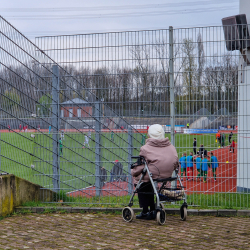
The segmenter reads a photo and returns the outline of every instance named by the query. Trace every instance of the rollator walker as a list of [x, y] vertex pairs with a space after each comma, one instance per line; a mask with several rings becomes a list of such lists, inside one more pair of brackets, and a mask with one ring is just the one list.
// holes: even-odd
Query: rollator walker
[[[139, 180], [130, 198], [128, 206], [124, 207], [122, 211], [122, 215], [123, 219], [127, 222], [131, 222], [135, 217], [134, 211], [131, 207], [133, 206], [133, 199], [138, 190], [143, 182], [143, 178], [147, 172], [150, 180], [149, 185], [151, 184], [153, 188], [156, 199], [156, 218], [157, 222], [161, 225], [165, 224], [166, 220], [166, 215], [163, 203], [170, 202], [174, 202], [183, 200], [183, 203], [180, 208], [180, 212], [181, 220], [185, 221], [187, 217], [187, 208], [188, 206], [186, 202], [186, 195], [180, 178], [178, 174], [178, 169], [175, 169], [176, 177], [172, 177], [163, 179], [153, 179], [148, 167], [146, 160], [143, 156], [134, 156], [133, 159], [137, 159], [137, 161], [131, 165], [131, 169], [139, 165], [145, 165], [144, 169], [143, 169]], [[168, 187], [168, 184], [174, 181], [176, 182], [176, 186], [172, 187]], [[177, 186], [177, 180], [180, 183]]]

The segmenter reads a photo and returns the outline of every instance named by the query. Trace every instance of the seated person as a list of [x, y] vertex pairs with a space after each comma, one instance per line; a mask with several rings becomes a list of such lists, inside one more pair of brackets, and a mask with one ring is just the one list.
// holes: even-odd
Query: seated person
[[[160, 179], [167, 178], [171, 177], [173, 172], [178, 166], [178, 157], [177, 152], [174, 146], [170, 142], [168, 138], [165, 138], [165, 133], [161, 125], [155, 124], [150, 126], [148, 130], [148, 138], [145, 145], [141, 147], [140, 152], [140, 156], [143, 156], [147, 162], [150, 173], [152, 173], [152, 179]], [[138, 197], [140, 206], [143, 210], [140, 214], [135, 217], [138, 219], [147, 219], [145, 220], [155, 219], [156, 214], [155, 211], [155, 204], [154, 199], [153, 188], [150, 182], [148, 174], [144, 176], [143, 182], [138, 191]], [[139, 165], [131, 169], [131, 173], [134, 178], [134, 183], [136, 187], [136, 185], [140, 179], [141, 173], [144, 167], [144, 163], [143, 165]], [[148, 207], [150, 207], [150, 212], [148, 208]]]
[[199, 150], [200, 157], [203, 157], [204, 151], [204, 146], [205, 145], [201, 144]]
[[111, 173], [110, 178], [110, 182], [113, 182], [114, 180], [118, 181], [121, 177], [123, 172], [123, 167], [122, 163], [121, 163], [117, 160], [115, 160], [114, 165], [112, 169], [110, 175]]

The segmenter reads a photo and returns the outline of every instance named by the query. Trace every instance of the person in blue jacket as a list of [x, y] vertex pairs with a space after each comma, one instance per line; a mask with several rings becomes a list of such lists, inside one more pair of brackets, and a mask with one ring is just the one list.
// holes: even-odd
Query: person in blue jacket
[[215, 183], [216, 181], [216, 171], [219, 166], [218, 160], [216, 156], [215, 157], [211, 151], [210, 155], [211, 155], [210, 161], [210, 165], [212, 168], [212, 170]]
[[202, 170], [203, 182], [206, 183], [207, 174], [208, 170], [208, 162], [207, 155], [204, 155], [204, 159], [202, 161], [202, 167], [201, 165]]
[[180, 157], [179, 163], [181, 167], [181, 178], [182, 182], [184, 177], [183, 176], [185, 171], [185, 176], [187, 179], [186, 166], [186, 153], [183, 153], [181, 159]]
[[189, 157], [188, 155], [186, 159], [187, 163], [186, 168], [187, 166], [187, 177], [188, 175], [187, 179], [189, 182], [189, 180], [193, 180], [193, 160], [194, 162], [193, 156], [193, 152], [190, 152], [190, 153]]
[[199, 151], [197, 154], [197, 158], [195, 159], [196, 167], [198, 173], [196, 179], [197, 180], [201, 180], [202, 173], [201, 168], [202, 160], [200, 156]]

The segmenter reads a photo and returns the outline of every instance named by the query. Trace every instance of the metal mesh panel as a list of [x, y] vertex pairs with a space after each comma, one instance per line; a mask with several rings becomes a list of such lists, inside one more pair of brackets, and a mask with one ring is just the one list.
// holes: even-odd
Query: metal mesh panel
[[[78, 77], [73, 71], [73, 67], [65, 65], [60, 66], [4, 19], [0, 18], [1, 31], [0, 88], [1, 120], [0, 124], [1, 146], [0, 169], [1, 173], [11, 173], [35, 183], [41, 185], [43, 189], [52, 189], [55, 193], [55, 201], [62, 200], [66, 202], [93, 204], [101, 203], [108, 204], [124, 203], [132, 189], [132, 179], [130, 174], [131, 154], [138, 155], [138, 150], [141, 146], [140, 131], [131, 127], [129, 123], [111, 109], [104, 100], [94, 93], [90, 92], [86, 87], [83, 76]], [[46, 201], [46, 193], [43, 194], [42, 200]], [[117, 173], [119, 165], [121, 172]]]
[[[246, 27], [242, 27], [237, 30], [232, 26], [220, 27], [208, 27], [181, 29], [171, 29], [130, 32], [121, 32], [36, 38], [36, 42], [46, 53], [52, 57], [63, 67], [70, 69], [74, 76], [85, 84], [86, 88], [103, 100], [122, 118], [122, 123], [115, 121], [126, 130], [125, 121], [138, 129], [145, 129], [149, 126], [157, 123], [164, 126], [165, 132], [177, 149], [179, 157], [184, 153], [190, 154], [200, 152], [203, 161], [207, 153], [209, 162], [212, 155], [216, 156], [220, 166], [216, 170], [212, 162], [206, 176], [204, 171], [199, 174], [196, 163], [188, 176], [183, 176], [188, 196], [188, 203], [197, 206], [236, 207], [248, 207], [249, 203], [248, 170], [248, 162], [247, 157], [249, 148], [247, 140], [248, 134], [248, 113], [247, 108], [248, 100], [247, 73], [248, 66], [247, 59], [247, 47], [240, 51], [232, 50], [228, 47], [234, 41], [225, 41], [224, 32], [244, 32]], [[143, 144], [145, 143], [144, 136], [137, 134], [137, 140]], [[234, 151], [230, 145], [234, 139], [235, 144]], [[221, 134], [221, 141], [215, 136]], [[197, 145], [194, 150], [194, 137]], [[239, 42], [246, 46], [247, 42]], [[171, 87], [171, 81], [175, 87]], [[171, 104], [173, 109], [171, 114]], [[196, 160], [197, 156], [192, 157]]]

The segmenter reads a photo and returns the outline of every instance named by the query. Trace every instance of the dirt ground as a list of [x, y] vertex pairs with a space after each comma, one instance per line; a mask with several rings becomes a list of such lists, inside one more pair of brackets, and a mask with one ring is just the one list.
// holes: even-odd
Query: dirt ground
[[99, 213], [72, 214], [68, 214], [48, 213], [50, 214], [29, 214], [15, 215], [5, 218], [0, 221], [0, 249], [101, 249], [105, 250], [114, 249], [139, 249], [143, 250], [150, 249], [250, 249], [250, 218], [238, 217], [189, 216], [186, 221], [181, 221], [179, 216], [167, 216], [167, 221], [164, 226], [160, 226], [154, 221], [135, 220], [130, 223], [124, 222], [120, 215]]

